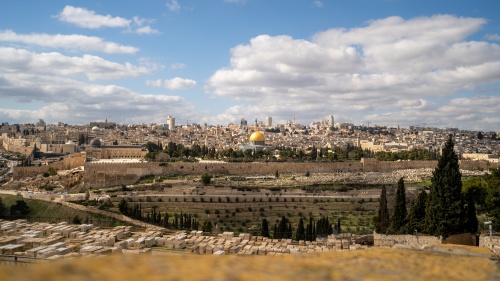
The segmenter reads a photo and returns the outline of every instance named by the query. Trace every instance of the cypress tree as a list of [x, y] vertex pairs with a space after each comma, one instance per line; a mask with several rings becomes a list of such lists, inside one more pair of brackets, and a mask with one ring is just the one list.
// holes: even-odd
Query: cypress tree
[[305, 231], [303, 218], [301, 217], [299, 221], [298, 227], [297, 228], [295, 240], [299, 241], [300, 240], [305, 240]]
[[378, 220], [376, 226], [376, 231], [380, 233], [386, 233], [388, 227], [390, 222], [389, 217], [389, 212], [387, 206], [387, 199], [386, 188], [384, 184], [382, 187], [380, 199], [379, 204]]
[[427, 193], [423, 189], [418, 195], [417, 199], [411, 204], [410, 209], [407, 220], [408, 224], [408, 232], [412, 232], [416, 230], [421, 233], [425, 228], [425, 211], [426, 207]]
[[406, 196], [403, 177], [399, 179], [395, 197], [394, 212], [391, 220], [391, 224], [390, 228], [393, 232], [397, 233], [401, 233], [405, 232], [406, 220], [407, 215], [406, 202]]
[[442, 154], [434, 171], [431, 180], [431, 187], [427, 202], [426, 211], [426, 227], [429, 234], [436, 236], [441, 236], [445, 238], [452, 234], [464, 232], [465, 228], [465, 216], [463, 200], [461, 192], [462, 189], [461, 174], [459, 170], [458, 156], [454, 151], [454, 144], [451, 134], [442, 150]]
[[474, 198], [471, 192], [469, 192], [464, 195], [465, 196], [465, 200], [464, 200], [466, 204], [465, 209], [466, 214], [465, 231], [468, 232], [472, 233], [476, 233], [478, 229], [478, 220], [476, 214], [476, 210], [475, 205]]
[[270, 237], [268, 223], [267, 219], [264, 218], [262, 221], [261, 228], [261, 236], [269, 238]]

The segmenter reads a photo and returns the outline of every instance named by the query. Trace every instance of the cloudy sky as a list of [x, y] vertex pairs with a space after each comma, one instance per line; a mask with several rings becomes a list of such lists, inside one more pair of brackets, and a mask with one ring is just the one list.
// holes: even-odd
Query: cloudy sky
[[0, 10], [0, 122], [19, 123], [34, 123], [40, 118], [50, 123], [60, 122], [79, 124], [107, 119], [119, 123], [165, 123], [165, 116], [175, 116], [179, 125], [188, 122], [216, 124], [238, 123], [241, 118], [262, 120], [269, 115], [276, 124], [295, 119], [301, 125], [321, 120], [332, 114], [336, 121], [407, 127], [411, 125], [420, 125], [500, 132], [500, 1], [480, 0], [315, 0], [147, 0], [29, 1], [4, 1]]

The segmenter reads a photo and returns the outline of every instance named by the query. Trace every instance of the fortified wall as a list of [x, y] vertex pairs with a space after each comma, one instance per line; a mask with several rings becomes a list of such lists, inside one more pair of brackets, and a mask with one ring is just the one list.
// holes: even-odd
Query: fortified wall
[[89, 162], [85, 164], [84, 182], [87, 187], [100, 187], [112, 185], [131, 184], [135, 183], [141, 176], [150, 175], [200, 174], [205, 173], [227, 175], [274, 175], [277, 170], [279, 174], [304, 173], [308, 171], [312, 173], [355, 172], [363, 172], [363, 164], [359, 162], [310, 163], [284, 163], [280, 162], [254, 163], [207, 163], [185, 162], [155, 163], [151, 162], [147, 163], [129, 163], [125, 164], [117, 163], [95, 163]]
[[13, 167], [13, 179], [18, 180], [27, 177], [33, 177], [47, 172], [50, 167], [56, 168], [54, 169], [59, 170], [64, 170], [76, 168], [84, 165], [86, 159], [85, 154], [79, 153], [74, 153], [74, 154], [61, 160], [57, 162], [52, 163], [48, 165], [27, 167]]
[[[263, 162], [245, 163], [212, 163], [180, 162], [158, 163], [153, 162], [143, 163], [95, 163], [89, 162], [85, 164], [84, 182], [87, 187], [100, 187], [126, 184], [133, 184], [139, 180], [141, 176], [152, 175], [168, 175], [199, 174], [206, 173], [224, 175], [274, 175], [277, 170], [279, 174], [302, 173], [325, 173], [348, 172], [389, 172], [404, 169], [436, 168], [437, 161], [412, 161], [390, 162], [381, 162], [374, 159], [363, 159], [359, 162], [303, 163]], [[460, 165], [463, 170], [469, 168], [472, 170], [493, 168], [491, 164], [483, 163], [476, 161], [461, 161]]]

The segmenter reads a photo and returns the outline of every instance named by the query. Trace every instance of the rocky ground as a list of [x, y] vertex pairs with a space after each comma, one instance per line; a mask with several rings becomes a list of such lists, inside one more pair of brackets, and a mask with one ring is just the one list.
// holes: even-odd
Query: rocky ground
[[176, 280], [278, 280], [500, 280], [500, 269], [498, 259], [492, 257], [488, 249], [475, 247], [447, 245], [446, 247], [431, 247], [424, 250], [418, 249], [376, 248], [360, 251], [329, 252], [300, 255], [292, 255], [276, 257], [262, 256], [243, 257], [231, 256], [198, 256], [192, 255], [170, 256], [112, 256], [93, 259], [78, 259], [34, 265], [27, 268], [12, 268], [0, 267], [0, 275], [5, 281], [16, 280], [66, 280]]

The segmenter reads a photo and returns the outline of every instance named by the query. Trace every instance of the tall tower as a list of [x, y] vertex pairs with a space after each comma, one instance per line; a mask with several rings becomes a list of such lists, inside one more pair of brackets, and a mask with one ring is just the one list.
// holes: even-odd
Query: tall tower
[[330, 126], [334, 126], [334, 119], [333, 115], [330, 115], [328, 121]]
[[272, 125], [272, 117], [268, 116], [267, 118], [266, 116], [266, 125], [267, 127], [271, 127]]
[[169, 131], [170, 130], [174, 130], [175, 128], [175, 118], [170, 116], [169, 115], [166, 119], [166, 123], [167, 123]]

